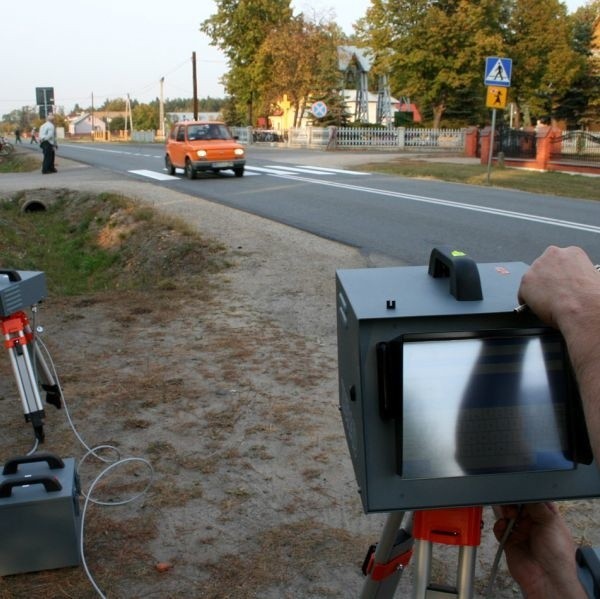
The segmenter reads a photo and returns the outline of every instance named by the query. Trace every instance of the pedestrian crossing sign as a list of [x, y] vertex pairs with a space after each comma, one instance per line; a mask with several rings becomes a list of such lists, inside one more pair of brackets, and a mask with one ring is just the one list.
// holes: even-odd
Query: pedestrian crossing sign
[[487, 57], [486, 62], [484, 84], [502, 87], [510, 87], [511, 83], [512, 60], [508, 58], [491, 57]]

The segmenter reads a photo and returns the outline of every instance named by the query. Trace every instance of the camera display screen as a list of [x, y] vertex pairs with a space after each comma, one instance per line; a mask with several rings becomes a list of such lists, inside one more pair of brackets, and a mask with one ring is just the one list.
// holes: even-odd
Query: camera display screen
[[476, 337], [454, 338], [447, 335], [405, 335], [402, 342], [402, 417], [397, 442], [401, 443], [401, 474], [403, 478], [435, 478], [522, 471], [569, 470], [576, 467], [571, 457], [568, 406], [568, 375], [563, 342], [559, 335], [551, 333], [540, 334], [491, 334]]

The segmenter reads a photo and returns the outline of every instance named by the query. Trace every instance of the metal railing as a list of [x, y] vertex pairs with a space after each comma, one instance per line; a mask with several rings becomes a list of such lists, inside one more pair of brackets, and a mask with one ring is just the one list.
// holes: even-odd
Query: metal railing
[[494, 156], [501, 152], [508, 158], [514, 158], [531, 159], [536, 157], [536, 146], [537, 140], [535, 131], [530, 131], [506, 128], [500, 128], [494, 141]]
[[596, 162], [600, 164], [600, 135], [591, 133], [586, 131], [568, 131], [561, 136], [553, 139], [551, 143], [551, 161], [575, 161]]
[[258, 130], [247, 127], [230, 127], [231, 131], [243, 144], [260, 143], [281, 143], [291, 147], [302, 147], [328, 149], [388, 149], [443, 150], [453, 152], [463, 152], [465, 145], [465, 129], [446, 129], [367, 127], [309, 127], [292, 128], [286, 131], [270, 131]]

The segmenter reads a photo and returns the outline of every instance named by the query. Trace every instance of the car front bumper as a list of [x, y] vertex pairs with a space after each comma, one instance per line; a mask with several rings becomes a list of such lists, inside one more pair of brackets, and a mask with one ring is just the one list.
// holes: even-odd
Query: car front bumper
[[246, 161], [245, 159], [236, 159], [234, 160], [229, 160], [207, 161], [209, 160], [192, 161], [192, 166], [195, 171], [205, 171], [222, 170], [244, 168]]

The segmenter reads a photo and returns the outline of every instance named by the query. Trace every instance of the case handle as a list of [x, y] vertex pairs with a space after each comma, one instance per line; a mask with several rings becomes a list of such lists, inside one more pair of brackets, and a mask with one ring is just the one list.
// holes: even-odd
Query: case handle
[[64, 463], [61, 458], [49, 452], [38, 452], [25, 456], [20, 456], [9, 459], [5, 464], [3, 470], [3, 475], [12, 475], [17, 473], [18, 466], [22, 464], [34, 463], [43, 461], [47, 462], [50, 469], [57, 469], [64, 468]]
[[463, 251], [454, 249], [449, 246], [441, 246], [433, 249], [430, 256], [428, 274], [434, 278], [450, 277], [450, 293], [459, 301], [477, 301], [483, 299], [479, 272], [476, 262], [467, 256]]
[[18, 487], [39, 484], [43, 484], [45, 488], [46, 492], [54, 492], [62, 490], [62, 486], [57, 478], [52, 476], [29, 476], [16, 479], [11, 479], [4, 481], [0, 485], [0, 498], [7, 498], [11, 496], [13, 487]]
[[7, 269], [0, 269], [0, 275], [4, 275], [7, 276], [10, 282], [17, 282], [21, 280], [21, 276], [19, 272], [15, 270]]

